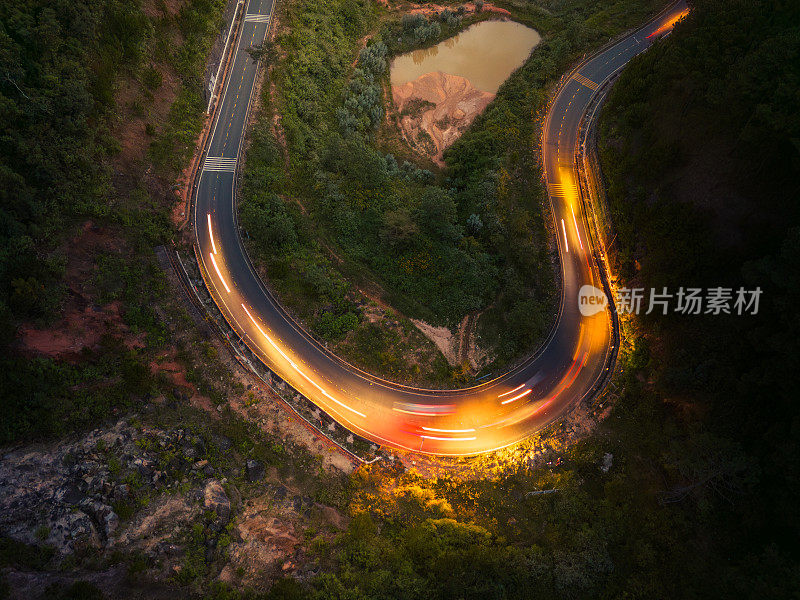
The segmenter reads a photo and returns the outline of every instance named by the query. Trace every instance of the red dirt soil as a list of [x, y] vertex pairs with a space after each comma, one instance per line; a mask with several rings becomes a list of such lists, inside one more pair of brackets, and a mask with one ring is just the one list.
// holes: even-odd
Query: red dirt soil
[[111, 229], [98, 227], [91, 221], [86, 221], [75, 236], [65, 244], [67, 260], [64, 282], [67, 287], [67, 295], [61, 319], [50, 328], [40, 328], [31, 323], [24, 323], [19, 327], [17, 344], [23, 354], [45, 356], [75, 362], [80, 360], [80, 351], [85, 348], [97, 348], [104, 333], [120, 334], [129, 347], [142, 347], [142, 336], [133, 336], [122, 321], [119, 302], [112, 302], [102, 306], [94, 303], [92, 290], [97, 254], [104, 252], [119, 252], [123, 247], [119, 239]]
[[[476, 89], [467, 78], [436, 71], [425, 74], [414, 80], [401, 85], [392, 87], [393, 100], [399, 114], [400, 127], [408, 143], [443, 167], [442, 155], [445, 149], [451, 145], [494, 98], [494, 94]], [[427, 108], [418, 111], [414, 114], [401, 114], [411, 100], [420, 100], [430, 103]], [[428, 148], [418, 142], [420, 131], [424, 131], [429, 137], [432, 147]]]
[[[428, 16], [432, 14], [438, 14], [447, 9], [455, 12], [458, 6], [449, 6], [433, 4], [427, 4], [423, 5], [411, 5], [416, 7], [406, 11], [411, 14], [422, 14]], [[500, 8], [490, 3], [485, 3], [481, 12], [492, 13], [509, 16], [512, 14], [507, 10]], [[462, 4], [466, 14], [476, 13], [475, 4], [470, 2]]]

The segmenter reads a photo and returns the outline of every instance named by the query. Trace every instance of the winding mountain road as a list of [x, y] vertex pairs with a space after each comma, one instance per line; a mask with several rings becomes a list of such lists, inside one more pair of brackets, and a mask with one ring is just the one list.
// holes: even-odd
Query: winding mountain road
[[591, 243], [579, 190], [575, 155], [581, 121], [596, 91], [632, 58], [644, 50], [686, 11], [685, 1], [678, 2], [642, 28], [612, 44], [579, 66], [562, 85], [548, 111], [542, 137], [544, 169], [555, 222], [563, 280], [561, 309], [556, 324], [543, 348], [533, 357], [498, 378], [475, 387], [458, 390], [433, 390], [417, 389], [385, 381], [353, 367], [326, 350], [291, 319], [261, 281], [248, 260], [238, 232], [235, 196], [235, 176], [258, 67], [245, 50], [265, 40], [274, 0], [248, 0], [245, 15], [196, 187], [193, 222], [201, 271], [212, 296], [227, 321], [246, 344], [272, 371], [350, 430], [382, 445], [440, 455], [469, 455], [501, 448], [521, 440], [556, 419], [587, 394], [593, 394], [605, 374], [613, 347], [612, 315], [605, 309], [591, 316], [582, 316], [578, 301], [579, 290], [586, 284], [602, 288], [601, 275]]

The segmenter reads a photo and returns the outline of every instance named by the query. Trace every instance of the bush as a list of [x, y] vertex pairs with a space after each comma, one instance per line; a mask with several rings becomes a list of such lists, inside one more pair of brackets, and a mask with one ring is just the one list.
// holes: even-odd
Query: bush
[[60, 584], [53, 584], [47, 588], [46, 593], [48, 597], [54, 600], [104, 600], [105, 596], [100, 589], [89, 581], [76, 581], [63, 588]]
[[266, 193], [251, 196], [241, 205], [240, 212], [241, 223], [249, 236], [255, 240], [265, 254], [278, 256], [285, 255], [297, 245], [297, 235], [294, 223], [283, 201], [274, 194]]
[[352, 312], [348, 312], [338, 315], [326, 311], [318, 318], [314, 324], [314, 331], [327, 340], [334, 341], [340, 339], [346, 334], [357, 327], [359, 323], [358, 317]]
[[366, 47], [360, 51], [357, 66], [350, 80], [343, 102], [344, 106], [337, 109], [337, 117], [342, 134], [347, 138], [357, 133], [365, 134], [376, 129], [381, 123], [383, 116], [383, 101], [380, 81], [387, 68], [385, 57], [388, 49], [382, 42], [376, 42]]

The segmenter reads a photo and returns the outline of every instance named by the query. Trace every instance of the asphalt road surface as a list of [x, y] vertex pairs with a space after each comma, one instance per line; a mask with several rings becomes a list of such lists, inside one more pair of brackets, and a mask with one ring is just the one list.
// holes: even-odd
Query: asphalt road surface
[[586, 284], [602, 288], [576, 184], [578, 179], [574, 158], [581, 120], [596, 90], [632, 58], [669, 30], [676, 17], [687, 9], [683, 1], [581, 65], [562, 86], [547, 114], [542, 140], [545, 173], [553, 209], [563, 277], [561, 310], [551, 336], [538, 354], [502, 376], [475, 387], [459, 390], [429, 390], [407, 387], [377, 378], [352, 366], [327, 351], [290, 318], [260, 280], [248, 260], [239, 235], [235, 202], [235, 173], [257, 69], [246, 49], [264, 41], [274, 0], [250, 0], [206, 153], [194, 200], [194, 231], [203, 274], [212, 296], [227, 321], [252, 350], [275, 373], [350, 430], [382, 445], [441, 455], [470, 455], [503, 447], [523, 439], [554, 420], [596, 387], [603, 375], [614, 343], [609, 310], [584, 317], [579, 309], [579, 289]]

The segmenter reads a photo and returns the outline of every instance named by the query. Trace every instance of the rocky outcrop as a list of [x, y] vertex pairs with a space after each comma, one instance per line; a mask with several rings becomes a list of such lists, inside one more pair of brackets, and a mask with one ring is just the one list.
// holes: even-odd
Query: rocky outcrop
[[[327, 522], [333, 530], [345, 529], [348, 517], [283, 484], [272, 467], [268, 473], [263, 463], [255, 459], [223, 461], [217, 454], [231, 451], [230, 439], [214, 435], [201, 436], [182, 428], [165, 430], [121, 420], [109, 430], [96, 430], [84, 436], [50, 444], [33, 444], [6, 451], [0, 458], [0, 536], [35, 546], [51, 546], [55, 551], [46, 565], [32, 574], [23, 569], [5, 569], [3, 575], [18, 598], [26, 598], [25, 589], [45, 589], [48, 582], [60, 585], [78, 576], [61, 570], [63, 564], [78, 565], [81, 580], [105, 581], [103, 573], [88, 572], [109, 557], [126, 555], [144, 570], [136, 576], [143, 581], [168, 582], [184, 569], [190, 552], [197, 554], [201, 543], [205, 565], [220, 570], [220, 581], [267, 587], [277, 575], [312, 576], [302, 559], [306, 532]], [[243, 474], [259, 485], [248, 485], [239, 491], [237, 478]], [[108, 597], [133, 597], [132, 593]]]
[[134, 446], [132, 431], [121, 421], [110, 431], [94, 432], [79, 442], [64, 443], [51, 448], [17, 450], [4, 455], [0, 464], [0, 533], [29, 544], [44, 543], [54, 547], [59, 554], [67, 554], [87, 548], [109, 545], [119, 525], [119, 518], [111, 505], [129, 495], [129, 486], [114, 479], [100, 449], [110, 447]]
[[[154, 492], [167, 489], [191, 478], [199, 482], [214, 472], [207, 460], [195, 460], [206, 451], [202, 439], [181, 429], [169, 431], [138, 429], [121, 420], [110, 430], [95, 430], [81, 439], [45, 446], [29, 446], [6, 453], [0, 461], [0, 534], [28, 544], [45, 544], [53, 547], [60, 556], [91, 548], [106, 548], [114, 545], [119, 537], [121, 520], [115, 507], [131, 510], [145, 496], [152, 497]], [[230, 517], [230, 502], [226, 513], [220, 500], [219, 513], [225, 513], [226, 522]], [[131, 541], [126, 533], [126, 544]]]
[[494, 98], [495, 94], [479, 90], [472, 85], [466, 78], [441, 72], [426, 73], [415, 80], [392, 88], [392, 95], [399, 117], [399, 124], [404, 136], [410, 145], [442, 166], [442, 153], [458, 139], [463, 132]]
[[303, 495], [279, 482], [265, 481], [259, 488], [259, 494], [245, 500], [237, 514], [231, 536], [235, 540], [228, 546], [232, 570], [242, 572], [242, 583], [257, 588], [267, 585], [270, 577], [284, 576], [290, 573], [299, 578], [313, 576], [319, 567], [314, 561], [303, 560], [304, 545], [311, 539], [304, 539], [308, 532], [308, 524], [313, 523], [315, 528], [320, 529], [319, 524], [325, 524], [322, 528], [330, 527], [332, 532], [346, 529], [349, 518], [333, 508], [316, 503], [311, 497]]

